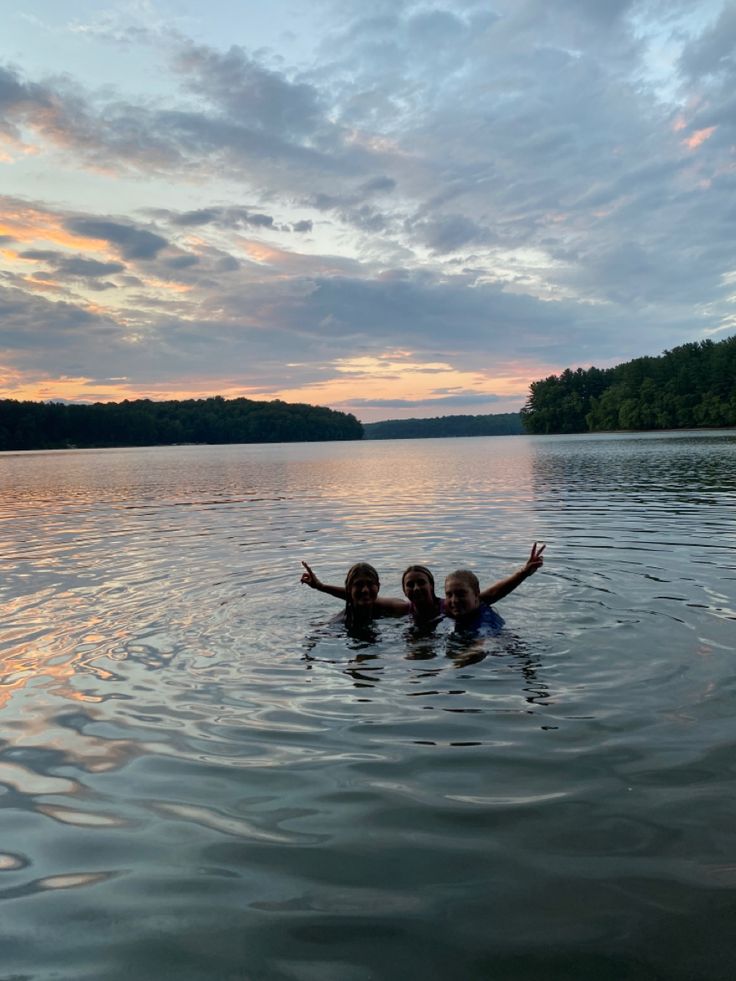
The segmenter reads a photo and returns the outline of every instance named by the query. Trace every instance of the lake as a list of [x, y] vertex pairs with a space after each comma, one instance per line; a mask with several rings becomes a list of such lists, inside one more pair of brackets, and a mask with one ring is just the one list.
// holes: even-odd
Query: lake
[[[407, 978], [513, 981], [687, 981], [736, 977], [736, 734], [736, 432], [711, 432], [0, 453], [0, 913], [0, 979], [36, 980], [213, 979], [228, 981], [390, 981]], [[472, 664], [450, 657], [444, 634], [416, 640], [403, 620], [380, 620], [373, 637], [350, 637], [327, 623], [340, 602], [298, 584], [303, 558], [328, 582], [340, 583], [350, 563], [365, 558], [382, 573], [382, 595], [400, 596], [400, 573], [409, 562], [428, 564], [439, 579], [457, 566], [474, 568], [485, 586], [522, 565], [534, 540], [547, 542], [544, 569], [497, 605], [507, 624]]]

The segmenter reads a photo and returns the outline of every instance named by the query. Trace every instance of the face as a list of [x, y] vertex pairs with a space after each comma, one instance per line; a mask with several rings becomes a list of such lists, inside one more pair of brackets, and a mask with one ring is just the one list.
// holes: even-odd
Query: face
[[480, 604], [480, 596], [465, 580], [449, 577], [445, 583], [445, 595], [446, 611], [449, 616], [453, 618], [463, 617], [477, 610]]
[[374, 578], [359, 573], [352, 581], [350, 587], [350, 599], [354, 608], [364, 609], [373, 605], [377, 598], [379, 590], [379, 584]]
[[432, 605], [434, 593], [432, 585], [426, 574], [418, 571], [413, 571], [406, 574], [403, 580], [403, 591], [408, 600], [417, 607], [428, 607]]

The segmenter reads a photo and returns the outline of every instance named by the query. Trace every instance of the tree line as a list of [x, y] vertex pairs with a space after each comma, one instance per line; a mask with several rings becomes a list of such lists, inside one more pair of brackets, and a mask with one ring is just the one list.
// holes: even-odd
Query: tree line
[[736, 335], [719, 342], [709, 340], [684, 344], [655, 357], [643, 357], [606, 369], [566, 369], [562, 373], [531, 383], [529, 399], [521, 412], [521, 420], [527, 432], [535, 434], [622, 430], [654, 430], [661, 429], [736, 426]]
[[524, 433], [519, 412], [482, 415], [462, 415], [426, 418], [414, 418], [399, 420], [390, 420], [364, 424], [365, 438], [370, 439], [384, 439], [508, 435], [516, 435]]
[[265, 402], [241, 398], [229, 400], [217, 396], [212, 398], [169, 401], [140, 400], [87, 404], [0, 400], [0, 450], [53, 449], [73, 446], [86, 448], [198, 443], [278, 442], [363, 439], [363, 426], [353, 415], [318, 406], [286, 403], [278, 400]]

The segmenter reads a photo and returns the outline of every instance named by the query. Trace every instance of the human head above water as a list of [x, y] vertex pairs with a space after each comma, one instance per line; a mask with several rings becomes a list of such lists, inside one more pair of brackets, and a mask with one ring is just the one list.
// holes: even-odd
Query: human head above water
[[425, 565], [415, 564], [407, 567], [402, 574], [402, 589], [405, 595], [414, 606], [434, 606], [437, 602], [434, 578], [430, 570]]
[[445, 588], [450, 580], [455, 580], [463, 583], [475, 593], [480, 595], [480, 584], [476, 575], [470, 570], [462, 569], [458, 569], [447, 575], [445, 579]]
[[345, 579], [346, 600], [345, 611], [345, 623], [349, 628], [368, 623], [374, 615], [374, 608], [380, 586], [378, 574], [374, 567], [367, 563], [361, 562], [355, 564], [349, 569]]
[[368, 563], [359, 562], [350, 567], [346, 575], [345, 584], [348, 605], [362, 605], [366, 602], [374, 603], [380, 587], [380, 582], [378, 574], [374, 567]]
[[445, 606], [447, 614], [454, 618], [462, 617], [477, 610], [480, 605], [480, 585], [478, 579], [472, 571], [460, 569], [449, 574], [445, 580]]

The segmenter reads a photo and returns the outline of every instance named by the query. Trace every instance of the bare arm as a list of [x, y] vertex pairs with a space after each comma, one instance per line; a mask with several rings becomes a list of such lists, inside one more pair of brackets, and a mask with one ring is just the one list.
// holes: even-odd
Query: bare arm
[[305, 570], [301, 576], [300, 582], [308, 586], [313, 589], [326, 593], [344, 601], [347, 597], [347, 592], [343, 586], [336, 586], [323, 583], [317, 576], [306, 562], [302, 561], [302, 564]]
[[503, 598], [513, 591], [526, 579], [542, 567], [544, 561], [542, 554], [545, 548], [545, 543], [540, 546], [535, 542], [532, 548], [529, 558], [522, 567], [510, 576], [497, 582], [481, 591], [480, 597], [483, 602], [491, 604]]
[[375, 607], [383, 617], [398, 617], [407, 615], [411, 610], [411, 606], [408, 601], [395, 598], [379, 598], [376, 600]]
[[[322, 582], [306, 562], [301, 561], [305, 571], [301, 575], [300, 582], [316, 590], [326, 593], [344, 601], [347, 599], [347, 590], [342, 586], [331, 585]], [[376, 601], [375, 608], [382, 616], [403, 616], [410, 612], [411, 606], [406, 600], [379, 597]]]

